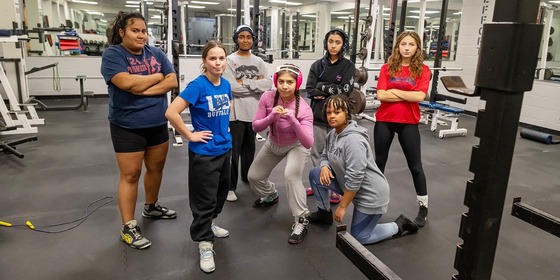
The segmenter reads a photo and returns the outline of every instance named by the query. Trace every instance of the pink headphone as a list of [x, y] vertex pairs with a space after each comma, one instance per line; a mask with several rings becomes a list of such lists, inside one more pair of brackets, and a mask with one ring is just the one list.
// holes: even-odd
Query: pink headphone
[[273, 81], [275, 86], [277, 87], [277, 85], [278, 73], [282, 71], [288, 71], [292, 73], [296, 74], [297, 78], [296, 79], [296, 90], [300, 90], [299, 89], [303, 81], [303, 75], [301, 71], [298, 66], [291, 64], [283, 64], [285, 65], [278, 66], [273, 76]]

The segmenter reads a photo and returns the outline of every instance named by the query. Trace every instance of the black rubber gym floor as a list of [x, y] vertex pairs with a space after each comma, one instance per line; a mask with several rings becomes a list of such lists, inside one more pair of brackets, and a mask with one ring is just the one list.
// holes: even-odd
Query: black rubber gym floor
[[[286, 204], [283, 179], [283, 163], [274, 170], [272, 178], [281, 193], [279, 204], [267, 209], [255, 209], [250, 206], [256, 197], [245, 184], [239, 183], [237, 202], [227, 202], [224, 211], [218, 219], [219, 224], [230, 231], [230, 237], [215, 241], [216, 272], [207, 275], [198, 268], [198, 245], [191, 240], [188, 231], [191, 219], [187, 195], [187, 147], [170, 147], [160, 198], [162, 204], [178, 211], [177, 220], [157, 221], [143, 219], [140, 214], [144, 194], [140, 187], [136, 216], [144, 234], [153, 243], [148, 250], [134, 250], [118, 240], [120, 221], [116, 198], [118, 172], [109, 136], [106, 98], [96, 98], [90, 101], [89, 111], [48, 111], [39, 113], [47, 122], [39, 128], [38, 141], [21, 144], [16, 148], [25, 154], [24, 160], [8, 154], [0, 154], [0, 221], [23, 225], [28, 219], [39, 229], [46, 225], [70, 221], [83, 216], [87, 205], [104, 197], [115, 197], [114, 201], [102, 207], [76, 228], [62, 233], [51, 234], [35, 232], [25, 227], [0, 227], [0, 279], [286, 279], [367, 279], [335, 246], [335, 226], [309, 226], [308, 236], [301, 245], [289, 245], [287, 240], [293, 220]], [[479, 142], [474, 133], [475, 117], [461, 116], [460, 126], [468, 128], [468, 136], [441, 139], [425, 125], [421, 125], [423, 159], [430, 197], [428, 225], [414, 235], [386, 241], [366, 247], [403, 279], [451, 279], [457, 244], [463, 242], [458, 236], [461, 213], [468, 209], [463, 204], [466, 182], [473, 177], [468, 170], [472, 146]], [[510, 215], [513, 198], [520, 196], [524, 202], [560, 218], [560, 145], [546, 145], [517, 137], [513, 162], [492, 277], [497, 280], [560, 279], [560, 239]], [[412, 180], [396, 139], [392, 147], [386, 173], [391, 186], [391, 200], [389, 210], [381, 221], [393, 221], [401, 212], [413, 218], [417, 211]], [[315, 202], [311, 199], [307, 202], [311, 210], [316, 211]], [[359, 120], [371, 131], [373, 122]], [[70, 225], [46, 229], [65, 229]], [[307, 185], [307, 171], [303, 180]]]

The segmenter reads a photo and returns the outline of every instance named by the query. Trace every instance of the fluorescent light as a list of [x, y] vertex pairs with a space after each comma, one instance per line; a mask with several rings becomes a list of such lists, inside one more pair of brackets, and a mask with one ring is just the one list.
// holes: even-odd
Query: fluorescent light
[[125, 7], [134, 8], [138, 8], [138, 5], [125, 5]]
[[107, 23], [107, 20], [102, 19], [98, 19], [102, 22], [105, 23]]
[[[409, 16], [405, 16], [408, 18], [412, 18], [419, 19], [420, 17], [419, 16], [411, 15]], [[425, 16], [424, 19], [429, 19], [430, 17]]]
[[351, 16], [340, 16], [336, 18], [340, 19], [353, 19], [353, 17]]
[[[463, 13], [460, 11], [458, 12], [453, 13], [453, 15], [460, 15]], [[560, 4], [560, 1], [559, 2]]]
[[[430, 11], [426, 10], [425, 13], [426, 14], [437, 14], [441, 12], [437, 11]], [[419, 14], [420, 12], [420, 10], [411, 10], [410, 13], [415, 13]]]
[[154, 15], [150, 18], [157, 19], [161, 19], [161, 16], [159, 15]]
[[204, 9], [207, 7], [203, 6], [191, 5], [188, 5], [189, 8], [198, 9]]
[[[237, 11], [237, 10], [233, 8], [230, 8], [226, 10], [230, 11]], [[245, 9], [241, 9], [241, 12], [245, 11], [243, 10]]]
[[306, 15], [301, 15], [301, 17], [306, 17], [315, 18], [318, 16], [315, 14], [304, 14]]
[[126, 1], [126, 4], [134, 4], [138, 5], [141, 3], [138, 1]]
[[188, 3], [203, 4], [212, 5], [216, 5], [220, 4], [219, 2], [215, 2], [203, 1], [191, 1]]
[[344, 15], [351, 14], [352, 12], [336, 11], [332, 12], [331, 13], [331, 14], [335, 14], [335, 15], [339, 14], [340, 15]]
[[94, 5], [98, 5], [98, 2], [90, 1], [76, 0], [72, 0], [72, 2], [76, 3], [87, 4]]
[[290, 2], [283, 0], [270, 0], [269, 3], [277, 3], [282, 4], [291, 5], [295, 6], [302, 5], [302, 3], [296, 2]]
[[549, 1], [549, 3], [560, 4], [560, 1]]
[[98, 15], [104, 16], [105, 15], [101, 12], [97, 11], [86, 11], [87, 14]]

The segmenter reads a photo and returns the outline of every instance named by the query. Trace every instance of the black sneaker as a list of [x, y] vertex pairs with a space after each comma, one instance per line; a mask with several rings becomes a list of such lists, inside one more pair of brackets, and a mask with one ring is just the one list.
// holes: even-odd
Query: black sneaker
[[428, 208], [425, 206], [420, 204], [419, 209], [417, 216], [414, 221], [419, 227], [424, 227], [427, 222]]
[[318, 211], [310, 214], [308, 218], [309, 222], [314, 223], [319, 223], [331, 225], [333, 222], [332, 212], [330, 209], [329, 211], [319, 208], [318, 207]]
[[295, 223], [292, 227], [292, 232], [288, 240], [289, 244], [298, 244], [304, 241], [305, 237], [307, 234], [307, 226], [309, 222], [310, 221], [303, 217], [300, 217], [297, 223]]
[[140, 229], [137, 225], [137, 220], [132, 220], [124, 224], [120, 234], [121, 240], [127, 244], [131, 247], [137, 249], [143, 249], [149, 247], [152, 243], [142, 235]]
[[158, 202], [154, 203], [156, 204], [149, 204], [145, 205], [142, 214], [143, 217], [154, 219], [173, 219], [177, 217], [176, 211], [172, 210], [171, 210], [166, 207], [160, 206]]
[[401, 236], [406, 232], [410, 233], [414, 233], [418, 231], [419, 228], [417, 224], [416, 224], [407, 217], [405, 215], [401, 214], [394, 222], [396, 223], [398, 227], [398, 232], [394, 235], [397, 236]]
[[263, 198], [260, 198], [255, 201], [253, 205], [254, 208], [260, 208], [270, 206], [278, 202], [279, 198], [278, 193], [277, 191]]

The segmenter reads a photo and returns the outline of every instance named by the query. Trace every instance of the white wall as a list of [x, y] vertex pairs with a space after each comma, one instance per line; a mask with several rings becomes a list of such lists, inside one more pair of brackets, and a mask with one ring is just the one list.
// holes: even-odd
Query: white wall
[[69, 95], [80, 95], [79, 82], [74, 79], [79, 75], [89, 76], [84, 83], [84, 89], [87, 91], [94, 91], [94, 94], [107, 94], [107, 88], [100, 74], [101, 61], [101, 57], [75, 56], [68, 56], [66, 57], [27, 57], [26, 62], [27, 70], [37, 67], [45, 66], [54, 63], [58, 63], [58, 73], [61, 78], [60, 81], [61, 88], [60, 92], [55, 91], [53, 87], [53, 72], [52, 68], [33, 73], [27, 76], [30, 96], [46, 96]]

